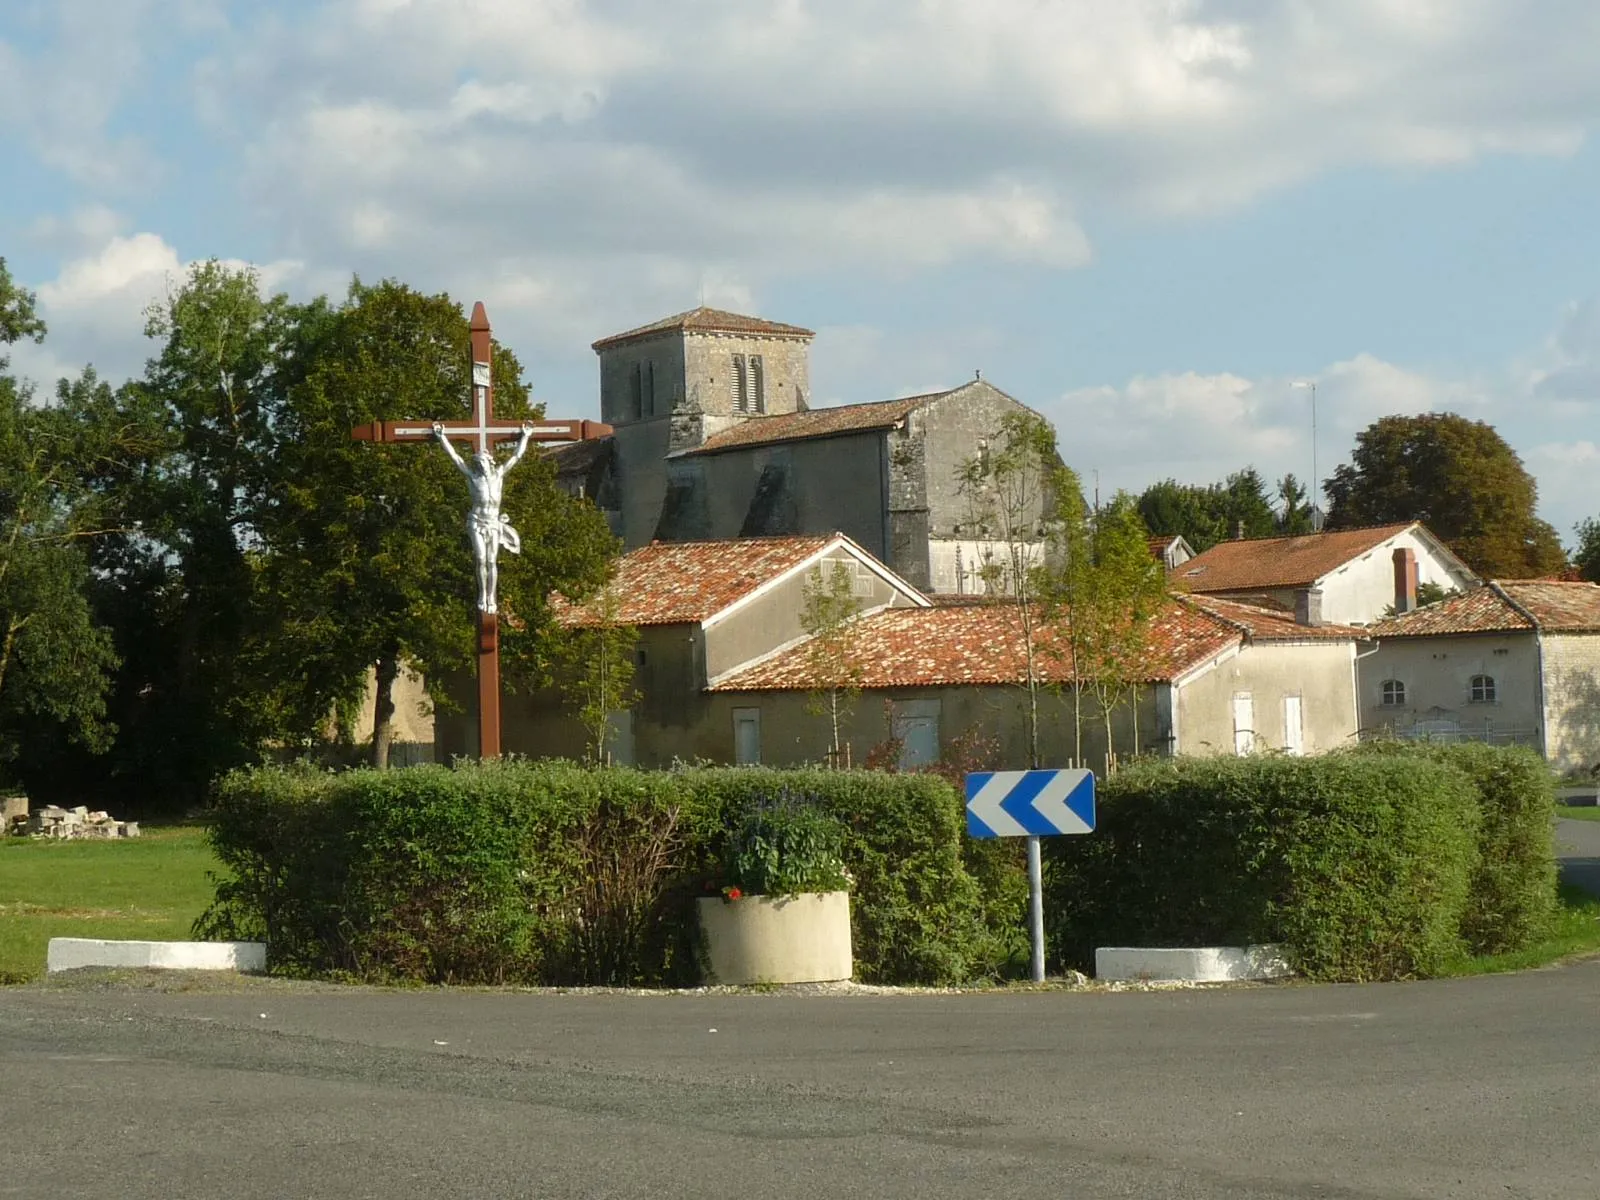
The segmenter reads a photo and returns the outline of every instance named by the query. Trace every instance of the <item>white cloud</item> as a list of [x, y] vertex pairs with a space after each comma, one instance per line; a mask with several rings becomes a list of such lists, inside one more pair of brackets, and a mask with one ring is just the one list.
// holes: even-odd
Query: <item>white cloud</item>
[[[1447, 411], [1492, 424], [1517, 452], [1540, 487], [1540, 512], [1566, 538], [1580, 518], [1600, 514], [1592, 483], [1600, 464], [1600, 449], [1593, 440], [1594, 388], [1582, 405], [1545, 386], [1562, 371], [1568, 380], [1600, 373], [1600, 337], [1594, 337], [1592, 306], [1572, 307], [1535, 357], [1541, 366], [1513, 363], [1492, 374], [1463, 377], [1403, 366], [1363, 353], [1303, 377], [1317, 382], [1316, 476], [1324, 480], [1349, 457], [1356, 434], [1383, 416]], [[1312, 475], [1311, 393], [1290, 377], [1248, 378], [1226, 373], [1205, 375], [1190, 372], [1136, 378], [1123, 385], [1077, 389], [1038, 407], [1057, 427], [1063, 456], [1087, 478], [1097, 470], [1105, 488], [1137, 491], [1168, 476], [1187, 483], [1213, 483], [1246, 466], [1255, 466], [1270, 483], [1291, 472], [1303, 481]]]
[[[50, 329], [43, 345], [24, 343], [12, 348], [12, 368], [47, 392], [59, 377], [76, 375], [88, 363], [103, 377], [115, 383], [140, 374], [152, 348], [143, 335], [145, 309], [181, 284], [192, 264], [158, 234], [145, 232], [114, 236], [82, 255], [67, 262], [55, 278], [35, 285], [39, 313]], [[284, 260], [257, 266], [263, 291], [285, 290], [308, 282], [302, 263]], [[105, 213], [90, 213], [78, 230], [91, 229], [107, 220]], [[237, 268], [246, 264], [230, 260], [227, 265]]]

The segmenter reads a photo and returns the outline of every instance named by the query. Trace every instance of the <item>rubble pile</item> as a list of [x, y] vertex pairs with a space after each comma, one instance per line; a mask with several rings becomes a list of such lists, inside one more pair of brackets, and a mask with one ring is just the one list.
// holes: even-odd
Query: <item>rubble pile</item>
[[103, 811], [90, 811], [84, 806], [67, 809], [55, 806], [45, 806], [33, 811], [24, 825], [19, 825], [18, 831], [37, 838], [62, 839], [79, 839], [92, 838], [105, 839], [138, 837], [140, 832], [137, 822], [118, 821]]

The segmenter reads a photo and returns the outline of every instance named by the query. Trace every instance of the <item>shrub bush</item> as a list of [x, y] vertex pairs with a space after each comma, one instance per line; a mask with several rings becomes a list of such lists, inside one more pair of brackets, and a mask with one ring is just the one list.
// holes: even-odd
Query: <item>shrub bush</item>
[[1355, 980], [1429, 975], [1457, 955], [1477, 853], [1479, 813], [1472, 787], [1460, 770], [1427, 759], [1338, 754], [1315, 758], [1224, 758], [1145, 762], [1123, 769], [1101, 785], [1095, 834], [1047, 840], [1047, 912], [1054, 956], [1087, 970], [1096, 946], [1283, 943], [1299, 971], [1313, 978]]
[[1479, 743], [1449, 744], [1386, 740], [1367, 744], [1363, 752], [1429, 760], [1455, 767], [1468, 776], [1474, 788], [1480, 810], [1478, 858], [1461, 933], [1474, 954], [1496, 954], [1532, 945], [1548, 932], [1557, 910], [1557, 867], [1553, 842], [1555, 807], [1554, 781], [1550, 769], [1539, 755], [1526, 747], [1493, 747]]
[[785, 792], [806, 796], [838, 835], [838, 855], [851, 877], [854, 950], [859, 978], [882, 982], [954, 982], [994, 972], [1002, 952], [984, 925], [981, 896], [961, 860], [962, 803], [947, 783], [926, 777], [748, 768], [654, 772], [517, 762], [338, 773], [266, 767], [229, 775], [217, 787], [211, 837], [228, 873], [199, 928], [206, 935], [265, 937], [275, 970], [431, 981], [649, 985], [693, 983], [700, 973], [692, 900], [717, 886], [718, 867], [729, 858], [729, 833]]

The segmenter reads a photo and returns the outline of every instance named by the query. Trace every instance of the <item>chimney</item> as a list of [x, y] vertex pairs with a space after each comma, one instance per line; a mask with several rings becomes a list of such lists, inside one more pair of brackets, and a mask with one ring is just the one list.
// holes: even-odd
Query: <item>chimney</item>
[[1325, 624], [1322, 613], [1322, 589], [1313, 587], [1298, 590], [1295, 594], [1295, 619], [1297, 624], [1315, 627]]
[[1393, 550], [1394, 608], [1396, 615], [1412, 612], [1417, 606], [1418, 569], [1414, 550], [1403, 547]]
[[1245, 536], [1245, 524], [1242, 519], [1238, 519], [1235, 524], [1234, 535], [1234, 540], [1244, 540]]

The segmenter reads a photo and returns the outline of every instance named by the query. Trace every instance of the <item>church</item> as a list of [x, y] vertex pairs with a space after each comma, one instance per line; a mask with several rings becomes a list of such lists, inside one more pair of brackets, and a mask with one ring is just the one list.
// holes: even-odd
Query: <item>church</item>
[[611, 437], [550, 450], [562, 487], [594, 500], [628, 550], [652, 543], [843, 533], [916, 587], [935, 594], [983, 591], [979, 570], [992, 545], [974, 536], [968, 504], [957, 485], [960, 465], [982, 452], [1007, 413], [1027, 411], [1018, 401], [979, 378], [948, 390], [870, 403], [818, 408], [810, 406], [809, 349], [815, 334], [809, 329], [701, 306], [594, 342], [599, 362], [601, 419], [614, 428]]

